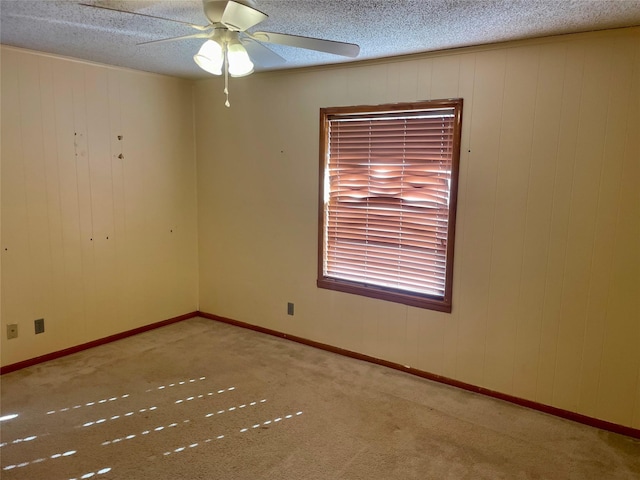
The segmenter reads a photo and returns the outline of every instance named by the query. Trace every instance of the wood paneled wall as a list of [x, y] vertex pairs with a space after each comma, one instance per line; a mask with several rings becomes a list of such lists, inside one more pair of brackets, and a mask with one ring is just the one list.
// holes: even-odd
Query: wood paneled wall
[[[2, 366], [197, 310], [201, 310], [395, 362], [501, 392], [640, 429], [640, 165], [640, 29], [635, 28], [514, 43], [361, 64], [261, 74], [231, 81], [231, 108], [226, 110], [219, 78], [196, 83], [194, 101], [191, 82], [90, 64], [2, 46], [1, 268]], [[452, 314], [444, 314], [316, 288], [319, 107], [451, 98], [465, 99]], [[19, 339], [6, 341], [6, 324], [19, 324]], [[33, 319], [45, 318], [46, 334], [33, 335]], [[295, 316], [287, 316], [286, 302], [295, 302]]]
[[[192, 85], [187, 81], [68, 60], [3, 46], [1, 59], [2, 89], [2, 218], [2, 365], [14, 363], [197, 310], [197, 249], [194, 139]], [[6, 324], [18, 324], [19, 338], [6, 340]], [[34, 335], [33, 320], [45, 318], [45, 334]]]
[[[230, 81], [231, 109], [226, 109], [219, 79], [196, 84], [200, 283], [200, 310], [365, 354], [512, 395], [635, 428], [640, 428], [640, 123], [640, 29], [636, 28], [520, 42], [370, 63], [264, 74]], [[464, 97], [463, 131], [452, 314], [444, 314], [316, 288], [319, 107], [385, 103]], [[295, 302], [295, 316], [287, 316], [287, 302]]]

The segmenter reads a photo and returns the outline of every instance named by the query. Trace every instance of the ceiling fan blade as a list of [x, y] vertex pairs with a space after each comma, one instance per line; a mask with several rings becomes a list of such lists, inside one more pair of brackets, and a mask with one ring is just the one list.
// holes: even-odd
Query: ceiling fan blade
[[252, 39], [247, 37], [241, 37], [240, 41], [247, 51], [252, 61], [263, 67], [269, 67], [281, 65], [287, 62], [285, 59], [267, 47]]
[[267, 15], [255, 9], [231, 0], [229, 0], [220, 20], [222, 24], [232, 30], [239, 31], [244, 31], [268, 18]]
[[210, 29], [213, 25], [202, 26], [178, 20], [145, 14], [122, 10], [117, 9], [104, 6], [88, 4], [84, 3], [81, 3], [78, 5], [94, 8], [112, 11], [151, 18], [156, 19], [178, 23], [188, 26], [197, 30], [204, 31]]
[[252, 38], [259, 41], [301, 48], [350, 57], [354, 58], [358, 56], [360, 49], [358, 45], [354, 44], [314, 38], [301, 36], [268, 32], [256, 32], [250, 35]]
[[211, 34], [207, 33], [198, 33], [194, 34], [167, 38], [139, 43], [135, 45], [144, 45], [161, 43], [188, 39], [195, 38], [209, 38]]

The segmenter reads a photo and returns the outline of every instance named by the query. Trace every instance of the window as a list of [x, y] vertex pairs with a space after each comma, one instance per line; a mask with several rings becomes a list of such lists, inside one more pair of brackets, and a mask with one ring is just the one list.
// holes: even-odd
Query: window
[[451, 312], [453, 252], [462, 109], [462, 99], [388, 105], [324, 108], [320, 112], [320, 182], [318, 287], [342, 291], [445, 312]]

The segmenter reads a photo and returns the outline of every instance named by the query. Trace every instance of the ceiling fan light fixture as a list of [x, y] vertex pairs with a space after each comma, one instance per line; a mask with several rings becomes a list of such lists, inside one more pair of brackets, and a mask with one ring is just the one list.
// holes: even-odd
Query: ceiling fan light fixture
[[224, 60], [223, 48], [219, 43], [213, 40], [207, 40], [202, 46], [197, 54], [193, 58], [197, 65], [204, 70], [215, 75], [222, 75], [222, 68]]
[[178, 20], [86, 3], [79, 3], [83, 6], [113, 11], [182, 24], [198, 31], [198, 33], [143, 42], [137, 45], [151, 44], [197, 38], [208, 38], [193, 57], [196, 64], [205, 71], [214, 75], [224, 75], [225, 86], [224, 91], [227, 96], [226, 106], [229, 107], [228, 92], [229, 76], [240, 77], [253, 73], [254, 65], [247, 51], [241, 42], [250, 47], [251, 55], [262, 67], [267, 67], [282, 64], [285, 60], [260, 42], [272, 43], [356, 58], [359, 52], [359, 45], [303, 36], [265, 32], [250, 33], [248, 30], [269, 17], [255, 8], [255, 0], [202, 0], [205, 15], [209, 23], [203, 26]]
[[251, 74], [254, 70], [254, 66], [245, 48], [238, 42], [231, 42], [227, 48], [227, 52], [229, 67], [229, 74], [233, 77], [242, 77]]

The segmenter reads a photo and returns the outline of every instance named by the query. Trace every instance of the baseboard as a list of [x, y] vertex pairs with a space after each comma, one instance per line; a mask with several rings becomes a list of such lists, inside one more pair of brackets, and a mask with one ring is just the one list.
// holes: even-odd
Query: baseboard
[[204, 312], [198, 312], [198, 316], [252, 330], [262, 333], [286, 339], [299, 343], [356, 359], [380, 365], [412, 374], [427, 379], [477, 393], [573, 421], [604, 430], [635, 438], [640, 439], [640, 430], [562, 409], [477, 386], [393, 362], [373, 357], [352, 351], [266, 328]]
[[427, 379], [477, 393], [580, 423], [619, 434], [640, 439], [640, 430], [555, 407], [488, 389], [396, 363], [319, 342], [220, 316], [198, 311], [189, 313], [82, 344], [12, 364], [0, 367], [0, 375], [16, 371], [28, 367], [122, 339], [171, 324], [199, 316], [208, 319], [252, 330], [292, 341], [316, 348], [412, 374]]
[[102, 345], [158, 328], [198, 316], [198, 312], [194, 311], [189, 313], [147, 325], [82, 344], [36, 357], [12, 364], [0, 367], [0, 375], [8, 373], [24, 368], [72, 354], [98, 346]]

